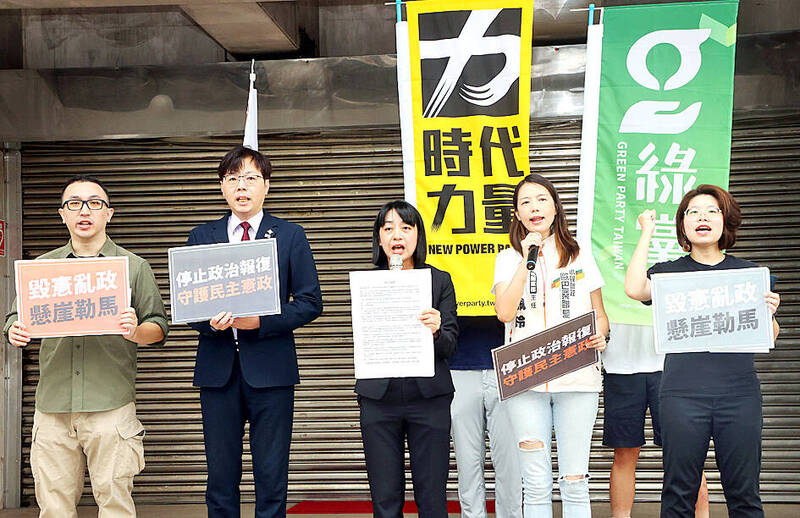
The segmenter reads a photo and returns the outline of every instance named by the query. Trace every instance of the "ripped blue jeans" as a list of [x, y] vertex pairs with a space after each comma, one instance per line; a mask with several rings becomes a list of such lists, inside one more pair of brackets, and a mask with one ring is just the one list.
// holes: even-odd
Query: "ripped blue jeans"
[[[598, 392], [567, 392], [547, 393], [528, 391], [504, 402], [507, 407], [520, 454], [519, 458], [523, 479], [524, 518], [552, 518], [553, 473], [551, 456], [552, 440], [552, 430], [555, 429], [558, 458], [558, 480], [562, 503], [562, 517], [567, 518], [591, 518], [591, 513], [588, 482], [589, 478], [588, 466], [592, 434], [598, 408]], [[545, 448], [521, 445], [526, 442], [532, 443], [542, 442]]]

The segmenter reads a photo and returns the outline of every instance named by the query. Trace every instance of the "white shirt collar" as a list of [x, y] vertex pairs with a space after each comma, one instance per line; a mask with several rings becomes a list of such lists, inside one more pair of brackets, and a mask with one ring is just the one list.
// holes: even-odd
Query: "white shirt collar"
[[[243, 233], [243, 228], [239, 225], [243, 222], [232, 212], [228, 219], [227, 229], [230, 242], [240, 241]], [[250, 234], [251, 238], [254, 238], [263, 218], [263, 211], [258, 211], [255, 215], [247, 220], [252, 230]]]

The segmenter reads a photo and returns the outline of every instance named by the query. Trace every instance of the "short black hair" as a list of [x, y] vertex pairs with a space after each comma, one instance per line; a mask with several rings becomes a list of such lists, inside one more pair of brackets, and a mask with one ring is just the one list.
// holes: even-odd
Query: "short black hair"
[[218, 176], [221, 181], [225, 175], [233, 172], [237, 172], [241, 170], [243, 161], [249, 158], [260, 172], [266, 181], [270, 178], [272, 167], [268, 158], [259, 152], [243, 146], [236, 146], [226, 153], [222, 159], [218, 167]]
[[380, 245], [380, 230], [384, 224], [387, 214], [394, 209], [404, 222], [416, 228], [418, 233], [416, 247], [413, 255], [414, 267], [419, 268], [423, 266], [426, 260], [427, 244], [424, 224], [421, 215], [414, 206], [403, 200], [397, 200], [388, 202], [381, 208], [376, 217], [373, 230], [373, 244], [372, 263], [379, 267], [388, 266], [388, 259]]
[[82, 183], [84, 182], [93, 183], [99, 186], [105, 193], [107, 200], [110, 206], [110, 195], [108, 190], [106, 186], [98, 179], [92, 176], [84, 175], [75, 175], [68, 179], [63, 185], [61, 191], [61, 198], [63, 202], [64, 193], [68, 186], [75, 183]]

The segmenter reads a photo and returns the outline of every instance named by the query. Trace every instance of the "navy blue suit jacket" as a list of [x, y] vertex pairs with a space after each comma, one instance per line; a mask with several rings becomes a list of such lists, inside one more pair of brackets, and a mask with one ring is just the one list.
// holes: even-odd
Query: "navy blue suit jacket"
[[[264, 239], [269, 230], [277, 242], [281, 311], [279, 315], [261, 316], [259, 329], [238, 330], [239, 352], [242, 375], [249, 385], [258, 388], [296, 385], [300, 383], [293, 331], [317, 318], [322, 313], [322, 297], [316, 268], [308, 242], [302, 227], [271, 215], [264, 209], [264, 216], [256, 234], [256, 239]], [[188, 324], [200, 333], [193, 384], [199, 387], [223, 387], [229, 379], [233, 365], [236, 346], [232, 330], [217, 331], [211, 327], [209, 321]], [[186, 244], [191, 245], [211, 244], [228, 242], [227, 224], [231, 211], [220, 219], [192, 229]]]

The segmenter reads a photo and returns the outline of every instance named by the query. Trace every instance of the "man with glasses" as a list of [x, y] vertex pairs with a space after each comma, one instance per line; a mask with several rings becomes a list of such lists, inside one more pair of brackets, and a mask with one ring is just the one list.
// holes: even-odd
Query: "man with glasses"
[[286, 513], [289, 455], [293, 417], [294, 385], [300, 383], [293, 331], [317, 318], [322, 312], [322, 299], [316, 268], [309, 245], [302, 227], [273, 216], [262, 208], [269, 188], [271, 164], [263, 154], [238, 145], [224, 156], [218, 168], [221, 191], [230, 209], [221, 219], [196, 227], [190, 234], [186, 245], [195, 245], [245, 241], [275, 237], [277, 245], [281, 314], [268, 316], [234, 317], [231, 312], [221, 312], [209, 321], [190, 324], [199, 334], [194, 383], [200, 390], [205, 448], [208, 470], [206, 497], [209, 518], [240, 516], [240, 485], [242, 471], [242, 441], [246, 420], [250, 423], [250, 438], [256, 498], [255, 518], [283, 517]]
[[[166, 314], [152, 270], [145, 260], [115, 244], [106, 234], [106, 227], [114, 212], [109, 203], [109, 192], [99, 180], [86, 176], [76, 176], [67, 181], [62, 193], [62, 204], [58, 212], [70, 235], [68, 244], [39, 257], [45, 259], [128, 256], [132, 305], [120, 314], [119, 325], [123, 335], [90, 335], [42, 339], [39, 352], [40, 376], [36, 391], [30, 460], [41, 518], [77, 517], [76, 506], [82, 494], [85, 468], [88, 464], [93, 493], [101, 516], [118, 517], [136, 517], [132, 495], [133, 479], [144, 467], [143, 437], [144, 428], [137, 418], [134, 403], [138, 345], [163, 345], [168, 331]], [[12, 346], [25, 347], [31, 340], [29, 330], [18, 321], [15, 301], [7, 318], [4, 330]]]

